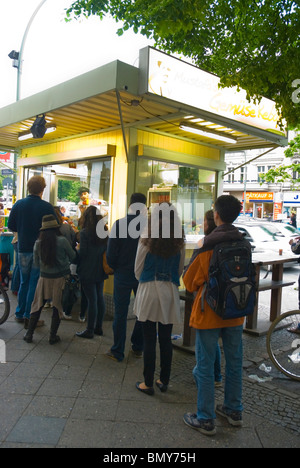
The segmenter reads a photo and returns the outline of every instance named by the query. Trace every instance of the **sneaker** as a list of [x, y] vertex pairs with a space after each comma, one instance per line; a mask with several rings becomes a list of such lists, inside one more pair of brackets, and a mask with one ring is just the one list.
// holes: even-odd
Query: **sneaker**
[[18, 323], [24, 323], [25, 322], [25, 318], [20, 318], [16, 316], [15, 317], [15, 321]]
[[242, 422], [242, 412], [240, 411], [235, 411], [227, 410], [222, 404], [216, 406], [216, 413], [226, 418], [229, 423], [233, 426], [237, 427], [241, 427], [243, 423]]
[[64, 311], [63, 313], [63, 318], [66, 320], [72, 320], [72, 316], [71, 315], [67, 315]]
[[292, 327], [287, 329], [287, 331], [291, 333], [300, 334], [300, 327], [299, 325], [296, 327]]
[[184, 414], [183, 419], [184, 423], [190, 427], [197, 430], [203, 434], [208, 436], [212, 436], [216, 434], [216, 430], [215, 427], [214, 422], [212, 419], [206, 420], [199, 420], [197, 419], [197, 415], [194, 413], [188, 413]]
[[84, 323], [86, 319], [84, 318], [86, 317], [80, 317], [79, 315], [79, 322]]

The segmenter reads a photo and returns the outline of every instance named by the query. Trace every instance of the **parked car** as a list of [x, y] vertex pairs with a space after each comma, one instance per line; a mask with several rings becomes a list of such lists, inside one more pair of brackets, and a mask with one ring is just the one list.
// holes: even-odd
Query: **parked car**
[[[281, 234], [280, 235], [280, 231], [275, 231], [279, 234], [277, 236], [274, 230], [271, 234], [271, 228], [267, 229], [267, 226], [272, 223], [260, 223], [255, 221], [247, 223], [246, 222], [233, 224], [243, 233], [245, 237], [251, 244], [253, 249], [253, 253], [263, 253], [267, 252], [274, 253], [278, 254], [280, 248], [283, 250], [283, 254], [291, 255], [291, 250], [288, 238]], [[290, 267], [294, 265], [286, 262], [285, 267]], [[297, 262], [297, 258], [295, 258], [295, 263]]]
[[[272, 229], [278, 231], [284, 236], [290, 238], [288, 239], [295, 237], [300, 237], [300, 231], [292, 225], [284, 223], [270, 222], [272, 223], [266, 223], [266, 228], [268, 229], [269, 224], [270, 225]], [[279, 237], [279, 236], [280, 235], [276, 234], [275, 235]]]
[[273, 222], [261, 223], [262, 228], [273, 236], [275, 241], [276, 240], [281, 241], [284, 245], [288, 252], [291, 248], [289, 243], [292, 238], [295, 238], [300, 236], [300, 232], [295, 228], [291, 225]]

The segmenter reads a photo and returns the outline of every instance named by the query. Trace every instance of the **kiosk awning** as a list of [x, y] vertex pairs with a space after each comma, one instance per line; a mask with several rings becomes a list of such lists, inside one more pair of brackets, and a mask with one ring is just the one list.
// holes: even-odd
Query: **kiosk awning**
[[[286, 136], [278, 131], [258, 127], [227, 116], [221, 110], [214, 112], [206, 107], [199, 106], [197, 99], [190, 101], [183, 99], [180, 92], [175, 95], [161, 92], [157, 93], [144, 86], [145, 80], [149, 82], [151, 48], [141, 50], [139, 68], [117, 61], [108, 64], [5, 107], [0, 110], [0, 151], [11, 151], [52, 142], [123, 128], [123, 130], [132, 127], [138, 128], [172, 137], [200, 143], [229, 151], [236, 151], [257, 148], [264, 148], [287, 145]], [[56, 130], [52, 133], [46, 133], [42, 139], [19, 140], [19, 137], [29, 132], [37, 115], [45, 114], [47, 126], [55, 126]], [[194, 126], [209, 132], [204, 135], [190, 133]], [[216, 134], [232, 137], [232, 142], [218, 141]], [[191, 65], [185, 64], [192, 69], [187, 69], [187, 73], [202, 71]], [[252, 118], [250, 106], [247, 111]], [[202, 82], [200, 89], [204, 88]], [[190, 86], [194, 86], [194, 81]]]

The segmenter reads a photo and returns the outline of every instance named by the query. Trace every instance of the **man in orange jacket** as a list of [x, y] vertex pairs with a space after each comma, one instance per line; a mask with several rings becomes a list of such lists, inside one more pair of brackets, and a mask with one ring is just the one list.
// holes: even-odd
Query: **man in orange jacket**
[[[216, 417], [215, 411], [220, 415], [227, 418], [230, 424], [237, 426], [242, 426], [242, 367], [243, 357], [242, 336], [244, 317], [230, 320], [224, 320], [215, 313], [204, 299], [204, 311], [202, 311], [201, 302], [204, 286], [208, 279], [209, 266], [214, 246], [221, 242], [241, 240], [243, 235], [232, 224], [241, 211], [241, 205], [238, 199], [230, 195], [222, 195], [216, 201], [214, 207], [214, 220], [217, 227], [213, 232], [205, 237], [198, 255], [185, 273], [183, 280], [188, 291], [197, 293], [193, 306], [190, 321], [190, 326], [196, 329], [196, 344], [195, 348], [196, 364], [193, 373], [197, 386], [198, 393], [197, 402], [197, 413], [185, 413], [184, 418], [184, 423], [206, 435], [214, 435], [216, 431], [214, 421]], [[214, 365], [219, 337], [222, 337], [224, 353], [226, 361], [224, 401], [224, 405], [218, 405], [215, 410], [214, 393]]]

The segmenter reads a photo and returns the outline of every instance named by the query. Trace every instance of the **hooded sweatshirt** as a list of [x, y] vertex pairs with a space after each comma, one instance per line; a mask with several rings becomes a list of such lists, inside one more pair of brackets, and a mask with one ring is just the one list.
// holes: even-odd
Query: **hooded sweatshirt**
[[231, 327], [242, 325], [244, 322], [244, 317], [230, 320], [224, 320], [217, 315], [204, 300], [204, 311], [201, 310], [201, 299], [204, 285], [208, 280], [208, 274], [210, 262], [215, 245], [222, 242], [242, 240], [243, 236], [236, 227], [230, 224], [222, 224], [204, 238], [203, 248], [199, 249], [198, 254], [190, 265], [183, 278], [183, 281], [188, 291], [192, 293], [196, 292], [197, 294], [193, 304], [190, 320], [190, 326], [197, 329], [209, 329]]

